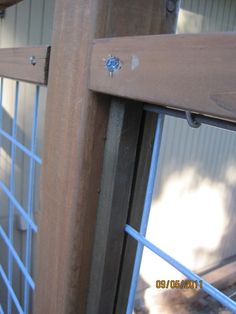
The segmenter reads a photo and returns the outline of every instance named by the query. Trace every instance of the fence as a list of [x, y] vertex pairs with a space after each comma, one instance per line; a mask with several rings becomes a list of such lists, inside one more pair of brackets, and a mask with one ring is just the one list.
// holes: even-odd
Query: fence
[[[11, 125], [11, 130], [4, 120], [6, 116], [3, 104], [5, 99], [4, 94], [4, 83], [6, 79], [1, 78], [0, 97], [0, 163], [2, 171], [4, 164], [3, 159], [6, 154], [9, 154], [10, 165], [9, 170], [9, 180], [4, 180], [2, 172], [0, 182], [1, 200], [1, 213], [6, 216], [7, 223], [5, 225], [1, 219], [0, 231], [1, 247], [5, 249], [1, 258], [2, 260], [5, 254], [5, 262], [1, 260], [0, 271], [1, 280], [0, 311], [3, 313], [29, 313], [31, 306], [31, 297], [35, 288], [35, 284], [32, 273], [33, 238], [37, 230], [37, 226], [34, 216], [36, 208], [35, 196], [36, 174], [36, 168], [40, 167], [43, 160], [39, 157], [37, 149], [37, 140], [38, 118], [40, 98], [40, 91], [41, 87], [37, 84], [33, 87], [33, 111], [30, 119], [31, 131], [29, 145], [26, 142], [24, 137], [19, 134], [21, 131], [18, 124], [19, 112], [19, 99], [24, 89], [24, 83], [19, 82], [19, 80], [26, 80], [33, 83], [45, 84], [45, 72], [46, 66], [40, 69], [40, 65], [48, 65], [48, 48], [22, 48], [18, 49], [2, 49], [0, 53], [2, 57], [0, 64], [0, 73], [5, 76], [15, 78], [14, 89], [13, 109]], [[20, 154], [26, 164], [26, 195], [25, 200], [22, 200], [18, 185], [23, 185], [22, 181], [17, 180], [17, 155]], [[16, 246], [17, 240], [14, 236], [14, 230], [17, 218], [25, 233], [22, 245], [24, 249], [24, 253], [18, 252]], [[22, 283], [19, 290], [17, 287], [22, 277]], [[10, 66], [5, 66], [6, 61], [10, 62]], [[18, 273], [17, 282], [13, 279]]]
[[[89, 88], [95, 91], [151, 103], [158, 103], [184, 111], [188, 110], [228, 120], [236, 120], [235, 110], [223, 108], [218, 104], [223, 99], [231, 109], [231, 94], [221, 94], [222, 91], [234, 91], [235, 83], [235, 71], [231, 70], [235, 62], [235, 35], [221, 35], [200, 37], [169, 37], [165, 36], [98, 40], [95, 44], [91, 63], [89, 58], [91, 50], [91, 38], [110, 36], [154, 33], [156, 15], [150, 19], [150, 12], [159, 11], [164, 20], [172, 21], [177, 11], [178, 1], [170, 2], [158, 2], [158, 8], [153, 3], [138, 6], [137, 3], [126, 6], [121, 4], [121, 10], [117, 10], [117, 6], [114, 1], [109, 7], [109, 12], [104, 10], [108, 6], [102, 1], [79, 1], [57, 2], [55, 12], [53, 42], [55, 46], [53, 50], [53, 58], [46, 119], [45, 163], [43, 169], [42, 190], [44, 210], [40, 222], [39, 244], [37, 248], [39, 261], [37, 282], [38, 286], [35, 304], [36, 312], [63, 313], [79, 311], [84, 312], [87, 305], [87, 294], [93, 246], [97, 204], [98, 204], [105, 131], [108, 118], [108, 110], [104, 103], [109, 103], [109, 98], [88, 91], [88, 78], [90, 73]], [[111, 248], [124, 254], [123, 239], [124, 223], [120, 229], [121, 222], [127, 218], [129, 213], [125, 210], [112, 212], [113, 219], [118, 221], [114, 230], [107, 224], [111, 236], [106, 238], [106, 245], [114, 239]], [[125, 143], [117, 148], [117, 155], [127, 155], [127, 147], [133, 146], [137, 148], [136, 135], [131, 140], [125, 136], [130, 129], [135, 129], [135, 134], [140, 132], [139, 115], [136, 115], [132, 125], [121, 131]], [[110, 75], [104, 66], [103, 59], [108, 57], [111, 53], [115, 55], [116, 62], [120, 57], [121, 63], [114, 75]], [[118, 263], [112, 263], [118, 265], [116, 273], [109, 276], [114, 281], [104, 286], [106, 305], [114, 301], [106, 295], [117, 288], [114, 277], [118, 278], [121, 274]], [[131, 190], [132, 180], [126, 180], [127, 186], [120, 180], [117, 185], [122, 186], [127, 190]], [[52, 284], [49, 297], [44, 283], [49, 280]], [[157, 26], [158, 32], [168, 31], [168, 26]], [[139, 27], [141, 21], [147, 20], [146, 27]], [[126, 197], [125, 203], [130, 203], [130, 194]], [[106, 275], [113, 268], [105, 267]], [[140, 242], [150, 245], [141, 237]], [[128, 118], [123, 124], [130, 124]], [[121, 22], [126, 15], [126, 23]], [[219, 55], [224, 61], [219, 63]], [[117, 201], [123, 197], [120, 193]], [[51, 228], [54, 222], [57, 228]], [[97, 282], [93, 285], [97, 291]], [[214, 95], [214, 90], [221, 90]], [[68, 52], [71, 58], [68, 63]], [[142, 107], [136, 103], [137, 109]], [[135, 16], [129, 15], [131, 11]]]
[[[231, 95], [235, 95], [232, 83], [235, 79], [235, 75], [231, 72], [233, 63], [230, 59], [235, 48], [235, 44], [232, 40], [235, 35], [219, 33], [207, 35], [178, 35], [125, 37], [104, 39], [96, 39], [94, 42], [91, 60], [90, 88], [95, 91], [137, 100], [146, 103], [152, 103], [154, 107], [158, 108], [157, 104], [166, 106], [170, 108], [179, 108], [173, 112], [177, 117], [184, 115], [192, 127], [198, 126], [197, 121], [220, 126], [235, 130], [235, 124], [229, 121], [235, 121], [235, 112]], [[147, 247], [167, 261], [178, 270], [185, 274], [189, 279], [202, 280], [205, 291], [230, 309], [236, 312], [236, 306], [235, 302], [210, 285], [188, 269], [162, 251], [144, 238], [146, 231], [152, 196], [163, 121], [163, 117], [160, 113], [154, 143], [154, 147], [140, 228], [139, 232], [132, 228], [132, 224], [126, 226], [125, 231], [139, 242], [138, 244], [131, 283], [128, 305], [126, 312], [128, 314], [132, 313], [142, 254], [143, 246]], [[199, 113], [198, 119], [194, 121], [190, 112]], [[168, 113], [174, 111], [164, 108], [161, 112]], [[225, 51], [219, 45], [222, 39], [224, 43]], [[124, 256], [128, 250], [127, 246], [121, 256]], [[126, 272], [123, 265], [121, 275]], [[100, 61], [107, 56], [104, 64]], [[127, 221], [131, 219], [129, 213]], [[221, 122], [226, 119], [229, 122]], [[148, 110], [147, 105], [144, 110]]]
[[[140, 229], [138, 231], [129, 224], [125, 225], [125, 232], [129, 234], [132, 238], [136, 240], [138, 244], [136, 254], [132, 278], [131, 282], [129, 298], [126, 313], [129, 314], [133, 312], [135, 298], [139, 276], [139, 274], [144, 246], [149, 249], [187, 277], [187, 278], [192, 280], [206, 292], [225, 306], [234, 312], [236, 312], [236, 303], [229, 297], [217, 289], [201, 277], [189, 269], [155, 245], [145, 237], [147, 229], [154, 188], [156, 177], [158, 170], [158, 164], [164, 119], [164, 112], [181, 118], [185, 118], [183, 114], [177, 111], [160, 108], [158, 116], [155, 136], [154, 140], [152, 156], [146, 193]], [[200, 119], [196, 119], [195, 122], [200, 120], [206, 123], [227, 129], [236, 130], [236, 125], [230, 122], [217, 121], [211, 118], [200, 117]], [[158, 109], [150, 106], [146, 106], [146, 110], [153, 111], [158, 113]]]

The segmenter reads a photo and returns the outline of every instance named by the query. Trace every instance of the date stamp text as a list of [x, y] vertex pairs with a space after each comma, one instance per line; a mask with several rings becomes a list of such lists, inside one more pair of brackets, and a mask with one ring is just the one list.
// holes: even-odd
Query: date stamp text
[[168, 288], [175, 289], [201, 289], [203, 286], [202, 280], [156, 280], [156, 288], [159, 289], [170, 289]]

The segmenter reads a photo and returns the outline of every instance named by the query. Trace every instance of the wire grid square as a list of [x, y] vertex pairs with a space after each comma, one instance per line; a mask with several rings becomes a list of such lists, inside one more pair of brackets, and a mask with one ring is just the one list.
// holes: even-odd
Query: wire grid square
[[139, 231], [135, 230], [130, 224], [126, 224], [125, 231], [130, 236], [137, 241], [137, 246], [130, 288], [128, 301], [126, 310], [126, 314], [131, 314], [133, 311], [136, 292], [142, 256], [144, 247], [148, 249], [168, 263], [191, 280], [202, 282], [202, 289], [216, 300], [229, 309], [236, 313], [236, 303], [234, 301], [194, 272], [189, 269], [155, 245], [146, 238], [146, 234], [150, 211], [154, 188], [154, 184], [157, 174], [160, 151], [160, 147], [162, 138], [162, 132], [164, 120], [164, 114], [159, 112], [158, 116], [154, 141], [151, 162], [145, 198], [140, 229]]
[[[30, 294], [35, 288], [35, 284], [31, 274], [31, 264], [32, 242], [33, 232], [37, 232], [37, 226], [33, 220], [34, 202], [35, 170], [36, 165], [42, 165], [42, 160], [36, 153], [36, 138], [38, 120], [39, 98], [40, 87], [35, 85], [34, 98], [34, 110], [31, 124], [32, 126], [30, 147], [25, 146], [23, 142], [18, 139], [17, 134], [18, 130], [17, 126], [20, 86], [19, 82], [15, 81], [14, 91], [15, 92], [11, 125], [11, 132], [3, 128], [3, 115], [4, 109], [3, 105], [4, 97], [4, 79], [1, 77], [0, 96], [0, 151], [2, 152], [4, 148], [2, 143], [7, 141], [10, 144], [8, 154], [10, 158], [9, 181], [7, 185], [2, 179], [2, 175], [0, 172], [0, 194], [7, 198], [9, 202], [1, 203], [0, 213], [5, 211], [7, 218], [7, 227], [3, 228], [0, 214], [0, 238], [5, 246], [5, 256], [4, 257], [7, 261], [7, 265], [0, 264], [0, 289], [3, 285], [7, 291], [7, 300], [0, 299], [0, 313], [6, 313], [11, 314], [15, 308], [18, 313], [29, 313], [30, 303]], [[29, 166], [27, 172], [27, 198], [25, 206], [20, 203], [16, 196], [15, 167], [17, 149], [29, 160]], [[24, 248], [24, 259], [19, 253], [14, 246], [14, 219], [16, 211], [21, 223], [25, 225]], [[14, 273], [14, 263], [18, 267], [24, 282], [22, 288], [21, 301], [14, 289], [13, 279]], [[0, 164], [3, 165], [2, 154], [0, 154]]]

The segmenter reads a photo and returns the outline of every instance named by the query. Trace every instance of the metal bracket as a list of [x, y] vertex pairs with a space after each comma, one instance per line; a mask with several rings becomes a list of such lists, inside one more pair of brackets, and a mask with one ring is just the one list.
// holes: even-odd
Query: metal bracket
[[191, 112], [187, 111], [185, 113], [187, 121], [190, 127], [195, 128], [199, 128], [201, 125], [202, 124], [198, 122], [193, 116]]

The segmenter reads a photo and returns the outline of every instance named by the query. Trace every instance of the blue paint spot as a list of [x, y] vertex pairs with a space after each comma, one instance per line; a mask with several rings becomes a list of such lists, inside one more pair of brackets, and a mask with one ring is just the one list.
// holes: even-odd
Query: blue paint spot
[[113, 73], [121, 68], [121, 62], [119, 58], [112, 56], [108, 57], [105, 61], [105, 66], [107, 69], [109, 73]]

